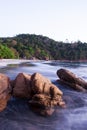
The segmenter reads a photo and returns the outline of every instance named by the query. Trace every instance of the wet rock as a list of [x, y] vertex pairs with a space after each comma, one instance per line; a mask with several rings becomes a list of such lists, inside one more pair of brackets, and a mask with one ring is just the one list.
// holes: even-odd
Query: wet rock
[[33, 110], [40, 114], [45, 115], [51, 115], [53, 113], [53, 109], [55, 106], [59, 106], [63, 107], [65, 104], [65, 103], [62, 98], [63, 94], [63, 93], [58, 87], [51, 83], [51, 81], [45, 77], [38, 73], [34, 73], [33, 75], [29, 75], [24, 73], [19, 73], [16, 78], [16, 79], [10, 82], [11, 85], [13, 89], [12, 94], [13, 96], [21, 98], [25, 98], [29, 99], [29, 104], [32, 108], [32, 110]]
[[7, 103], [11, 96], [9, 93], [8, 96], [7, 94], [4, 98], [0, 98], [0, 112], [4, 110], [7, 106]]
[[35, 94], [32, 98], [32, 99], [29, 103], [35, 107], [44, 108], [52, 106], [51, 105], [51, 99], [48, 95], [40, 94]]
[[59, 95], [63, 95], [62, 91], [57, 87], [51, 83], [51, 81], [40, 74], [38, 73], [36, 73], [31, 76], [31, 80], [32, 90], [33, 94], [42, 94], [40, 93], [44, 94], [49, 95], [53, 98], [54, 97], [58, 94]]
[[32, 99], [33, 100], [29, 101], [30, 106], [34, 112], [35, 112], [41, 115], [45, 116], [49, 116], [53, 114], [54, 111], [54, 107], [53, 109], [51, 102], [51, 98], [49, 96], [42, 94], [35, 94]]
[[13, 90], [12, 95], [16, 97], [23, 98], [29, 98], [27, 99], [31, 98], [31, 82], [30, 84], [31, 80], [31, 75], [30, 75], [23, 73], [19, 73], [14, 81], [11, 82], [12, 86], [13, 86]]
[[[55, 107], [56, 106], [61, 106], [61, 107], [65, 106], [65, 103], [62, 98], [63, 93], [58, 87], [51, 83], [52, 82], [40, 74], [38, 73], [36, 73], [32, 75], [31, 78], [31, 83], [32, 87], [31, 85], [31, 90], [33, 94], [32, 99], [29, 103], [32, 107], [36, 108], [37, 109], [34, 109], [41, 113], [47, 114], [48, 113], [52, 114], [52, 111], [50, 111], [50, 107], [51, 108]], [[47, 109], [48, 107], [49, 109]], [[43, 109], [43, 113], [42, 111]]]
[[65, 104], [65, 103], [62, 98], [63, 94], [63, 93], [58, 87], [51, 83], [51, 81], [40, 74], [38, 73], [34, 73], [32, 76], [28, 74], [23, 73], [19, 73], [15, 79], [16, 80], [10, 80], [6, 75], [0, 74], [0, 111], [1, 111], [6, 108], [7, 104], [7, 102], [9, 99], [11, 95], [15, 97], [28, 99], [29, 103], [33, 110], [40, 114], [45, 116], [50, 115], [54, 112], [54, 108], [55, 106], [59, 106], [63, 107]]
[[55, 111], [55, 109], [51, 107], [47, 108], [43, 108], [37, 107], [32, 104], [33, 105], [30, 105], [31, 110], [37, 114], [41, 115], [42, 116], [51, 116]]
[[29, 103], [35, 107], [44, 108], [48, 108], [52, 107], [57, 106], [57, 105], [62, 106], [62, 103], [64, 103], [61, 96], [57, 95], [56, 97], [52, 99], [50, 96], [43, 94], [35, 94], [32, 98], [32, 99]]
[[[47, 82], [48, 84], [51, 83], [49, 79], [45, 78], [45, 77], [38, 73], [34, 73], [31, 77], [31, 79], [32, 91], [34, 94], [41, 93], [45, 92], [44, 91], [44, 87]], [[48, 91], [47, 93], [49, 93]]]
[[60, 79], [61, 83], [63, 83], [67, 85], [76, 90], [80, 91], [87, 92], [86, 88], [87, 90], [87, 82], [84, 80], [76, 76], [75, 74], [68, 70], [64, 69], [61, 69], [57, 71], [57, 74]]
[[0, 112], [4, 110], [6, 108], [8, 100], [9, 100], [10, 96], [11, 89], [10, 85], [10, 81], [9, 77], [8, 77], [5, 75], [0, 73]]

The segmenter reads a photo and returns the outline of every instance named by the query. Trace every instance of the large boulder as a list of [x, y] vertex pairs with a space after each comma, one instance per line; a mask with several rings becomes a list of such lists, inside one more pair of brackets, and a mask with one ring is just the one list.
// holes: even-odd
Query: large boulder
[[9, 100], [11, 96], [9, 93], [5, 98], [0, 98], [0, 112], [4, 110], [6, 107]]
[[[44, 93], [44, 88], [45, 84], [50, 84], [51, 83], [49, 79], [45, 78], [45, 77], [38, 73], [34, 73], [31, 77], [31, 82], [33, 95], [34, 94]], [[48, 92], [47, 92], [48, 94], [50, 93]]]
[[53, 84], [52, 85], [51, 81], [40, 74], [39, 73], [35, 73], [31, 76], [31, 80], [32, 90], [33, 94], [42, 94], [40, 93], [45, 94], [51, 96], [53, 98], [57, 95], [63, 95], [63, 92], [57, 87]]
[[11, 82], [13, 89], [12, 95], [15, 97], [23, 98], [27, 98], [27, 99], [31, 98], [31, 75], [23, 73], [19, 73], [14, 81], [11, 81]]
[[37, 111], [41, 113], [40, 114], [42, 113], [48, 115], [46, 114], [50, 115], [49, 114], [51, 115], [53, 113], [53, 109], [50, 108], [53, 108], [55, 106], [59, 106], [64, 107], [65, 105], [65, 103], [62, 98], [63, 93], [58, 87], [51, 83], [51, 81], [40, 74], [38, 73], [34, 73], [31, 77], [31, 90], [33, 94], [32, 98], [33, 99], [29, 101], [29, 103], [33, 108], [37, 108], [33, 110], [39, 110]]
[[19, 73], [16, 78], [15, 80], [10, 82], [12, 87], [13, 87], [12, 95], [16, 97], [22, 98], [26, 98], [29, 99], [29, 104], [31, 108], [32, 106], [32, 111], [33, 109], [36, 113], [37, 112], [42, 115], [51, 115], [54, 111], [54, 106], [59, 106], [63, 107], [65, 104], [65, 103], [62, 98], [63, 94], [63, 93], [58, 87], [51, 83], [51, 81], [45, 77], [38, 73], [34, 73], [33, 75], [29, 75], [24, 73]]
[[61, 69], [57, 71], [57, 74], [60, 79], [61, 83], [63, 83], [67, 85], [76, 90], [80, 91], [87, 92], [86, 88], [87, 90], [87, 82], [81, 78], [77, 77], [75, 74], [70, 71], [66, 69]]
[[10, 82], [9, 76], [8, 78], [6, 75], [0, 73], [0, 112], [6, 108], [8, 100], [9, 100], [11, 91]]

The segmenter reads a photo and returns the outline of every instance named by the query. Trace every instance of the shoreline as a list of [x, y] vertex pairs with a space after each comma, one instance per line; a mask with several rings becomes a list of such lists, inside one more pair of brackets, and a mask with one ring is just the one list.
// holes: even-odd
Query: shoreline
[[0, 68], [6, 67], [7, 65], [12, 64], [20, 64], [24, 62], [29, 62], [29, 60], [21, 59], [0, 59]]
[[77, 63], [75, 62], [82, 63], [86, 63], [87, 61], [87, 60], [72, 60], [74, 61], [68, 60], [36, 60], [22, 59], [0, 59], [0, 68], [5, 67], [10, 64], [20, 64], [26, 62], [32, 62], [33, 60], [33, 62], [37, 61], [35, 62], [40, 61], [38, 62], [42, 61], [47, 62], [52, 62], [50, 61], [55, 62], [64, 62], [69, 63], [67, 62], [73, 63]]

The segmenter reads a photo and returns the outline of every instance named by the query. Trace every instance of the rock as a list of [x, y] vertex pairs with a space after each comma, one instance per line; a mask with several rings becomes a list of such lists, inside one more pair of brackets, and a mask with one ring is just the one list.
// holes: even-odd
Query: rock
[[[38, 73], [34, 73], [31, 77], [31, 82], [32, 88], [32, 92], [35, 94], [43, 93], [44, 91], [44, 86], [47, 82], [48, 84], [51, 83], [49, 79], [45, 78], [45, 77]], [[48, 93], [49, 93], [49, 92], [48, 91]]]
[[34, 95], [31, 101], [29, 101], [30, 106], [34, 112], [35, 112], [41, 115], [45, 116], [49, 116], [53, 114], [54, 110], [54, 109], [51, 104], [51, 98], [49, 96], [42, 94], [37, 94], [35, 95]]
[[9, 82], [10, 81], [9, 77], [8, 77], [5, 75], [0, 73], [0, 94], [1, 94], [6, 91], [8, 91], [8, 93], [11, 89]]
[[53, 98], [54, 97], [58, 94], [59, 95], [63, 95], [62, 91], [57, 87], [51, 83], [51, 81], [40, 74], [38, 73], [36, 73], [31, 76], [31, 80], [32, 90], [33, 94], [42, 94], [40, 93], [44, 94], [49, 95]]
[[30, 104], [36, 107], [42, 108], [46, 108], [44, 109], [56, 106], [58, 106], [56, 105], [63, 106], [59, 104], [63, 103], [62, 97], [57, 95], [55, 98], [56, 99], [52, 99], [50, 96], [43, 94], [36, 94], [32, 97], [32, 101], [31, 99]]
[[36, 94], [32, 97], [32, 101], [31, 99], [30, 104], [31, 104], [35, 107], [44, 108], [52, 106], [51, 105], [51, 99], [48, 95], [40, 94]]
[[13, 87], [13, 94], [12, 95], [16, 97], [23, 98], [27, 98], [27, 99], [31, 98], [31, 75], [30, 75], [23, 73], [19, 73], [14, 81], [11, 82], [11, 83]]
[[39, 114], [43, 113], [45, 114], [50, 113], [52, 114], [51, 108], [54, 108], [54, 106], [59, 106], [63, 107], [65, 104], [65, 103], [62, 98], [63, 93], [58, 87], [51, 83], [52, 82], [40, 74], [38, 73], [36, 73], [32, 75], [31, 78], [31, 83], [32, 87], [31, 85], [31, 90], [33, 94], [32, 93], [33, 97], [32, 95], [32, 101], [31, 99], [29, 103], [33, 108], [37, 108], [34, 110], [38, 110], [37, 111], [41, 113]]
[[57, 74], [60, 79], [61, 83], [63, 83], [67, 85], [76, 90], [80, 91], [87, 92], [86, 88], [87, 90], [87, 82], [84, 80], [78, 77], [73, 73], [68, 70], [64, 69], [61, 69], [57, 71]]
[[12, 94], [13, 96], [21, 98], [25, 98], [29, 99], [29, 104], [32, 108], [32, 110], [33, 110], [39, 113], [39, 114], [46, 115], [50, 115], [52, 114], [54, 110], [54, 106], [60, 106], [62, 107], [66, 104], [63, 101], [62, 97], [63, 93], [58, 87], [51, 83], [51, 81], [40, 74], [38, 73], [34, 73], [33, 75], [29, 75], [24, 73], [19, 73], [16, 78], [15, 80], [10, 82], [13, 89]]
[[0, 112], [4, 110], [6, 108], [8, 100], [10, 99], [11, 95], [9, 93], [6, 97], [5, 95], [5, 98], [1, 98], [0, 101]]
[[38, 107], [30, 106], [31, 110], [34, 110], [32, 111], [42, 116], [51, 116], [55, 111], [55, 109], [50, 107], [50, 108], [43, 109]]
[[11, 91], [10, 82], [9, 76], [8, 78], [6, 75], [0, 73], [0, 113], [2, 111], [6, 108], [8, 100], [9, 100]]
[[52, 100], [51, 97], [48, 96], [44, 94], [38, 94], [34, 95], [31, 101], [29, 101], [30, 106], [34, 112], [40, 113], [39, 114], [44, 116], [48, 116], [52, 115], [55, 110], [54, 106], [60, 106], [64, 108], [65, 107], [65, 103], [62, 99], [60, 95], [60, 97], [55, 97], [57, 98]]
[[47, 108], [49, 109], [45, 109], [41, 110], [43, 109], [38, 109], [40, 115], [45, 116], [50, 116], [54, 113], [55, 109], [53, 108]]
[[58, 87], [51, 83], [51, 81], [40, 74], [38, 73], [34, 73], [32, 76], [28, 74], [23, 73], [19, 73], [15, 79], [16, 80], [10, 80], [6, 75], [2, 74], [0, 74], [0, 111], [4, 110], [6, 108], [7, 104], [8, 101], [11, 95], [15, 97], [23, 98], [28, 99], [30, 105], [34, 111], [40, 114], [45, 116], [50, 115], [54, 112], [54, 106], [59, 106], [63, 107], [65, 104], [65, 103], [62, 98], [63, 94], [63, 93]]

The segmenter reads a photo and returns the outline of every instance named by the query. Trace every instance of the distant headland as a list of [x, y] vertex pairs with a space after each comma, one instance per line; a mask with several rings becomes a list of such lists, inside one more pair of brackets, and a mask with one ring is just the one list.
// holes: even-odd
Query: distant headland
[[45, 36], [32, 34], [20, 34], [13, 37], [4, 37], [0, 38], [0, 59], [21, 59], [19, 58], [26, 59], [30, 59], [49, 60], [61, 60], [68, 61], [66, 60], [73, 61], [87, 61], [87, 44], [86, 42], [82, 43], [83, 42], [79, 41], [72, 43], [68, 43], [68, 41], [64, 43], [65, 42], [60, 41], [56, 41]]

